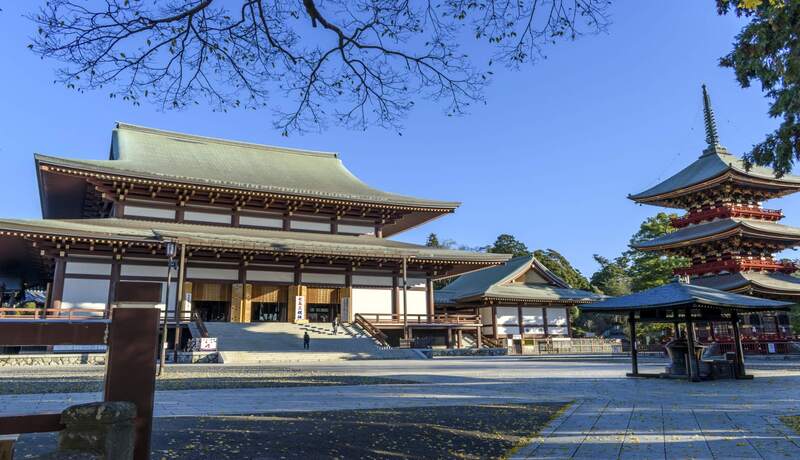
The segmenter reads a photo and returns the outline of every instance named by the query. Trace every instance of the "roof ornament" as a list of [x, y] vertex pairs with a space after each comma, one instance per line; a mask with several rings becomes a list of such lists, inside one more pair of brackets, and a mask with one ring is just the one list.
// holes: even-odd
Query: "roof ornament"
[[713, 110], [707, 88], [705, 84], [702, 85], [704, 118], [705, 124], [706, 140], [708, 147], [703, 153], [728, 153], [725, 148], [721, 146], [720, 142]]

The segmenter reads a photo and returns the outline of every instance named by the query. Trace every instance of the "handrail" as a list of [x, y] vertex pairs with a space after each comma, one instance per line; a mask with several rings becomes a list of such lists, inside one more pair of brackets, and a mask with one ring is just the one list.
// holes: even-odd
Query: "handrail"
[[[481, 325], [480, 315], [470, 314], [446, 314], [434, 315], [432, 319], [426, 314], [407, 314], [407, 315], [392, 313], [362, 313], [357, 314], [366, 320], [379, 324], [452, 324]], [[404, 322], [404, 315], [406, 320]]]
[[196, 312], [191, 312], [191, 316], [200, 333], [201, 338], [209, 338], [209, 332], [202, 319]]
[[106, 310], [82, 308], [41, 308], [21, 307], [19, 308], [0, 308], [0, 319], [7, 320], [5, 319], [14, 320], [20, 319], [24, 320], [35, 319], [35, 320], [52, 318], [73, 320], [74, 319], [106, 319], [108, 316]]
[[354, 322], [372, 337], [376, 340], [383, 346], [388, 346], [388, 336], [373, 325], [360, 314], [355, 314], [354, 318]]
[[483, 335], [481, 338], [482, 344], [487, 345], [492, 348], [505, 348], [505, 346], [501, 344], [500, 340], [496, 339]]

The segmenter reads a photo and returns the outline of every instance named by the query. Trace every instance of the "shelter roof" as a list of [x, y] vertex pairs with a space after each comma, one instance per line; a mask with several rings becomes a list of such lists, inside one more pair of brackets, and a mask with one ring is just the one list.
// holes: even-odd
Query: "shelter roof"
[[586, 305], [580, 306], [581, 310], [591, 312], [604, 312], [611, 313], [643, 311], [668, 310], [701, 306], [732, 310], [755, 311], [788, 310], [793, 304], [791, 303], [748, 296], [697, 285], [682, 283], [678, 281], [628, 295], [612, 298]]

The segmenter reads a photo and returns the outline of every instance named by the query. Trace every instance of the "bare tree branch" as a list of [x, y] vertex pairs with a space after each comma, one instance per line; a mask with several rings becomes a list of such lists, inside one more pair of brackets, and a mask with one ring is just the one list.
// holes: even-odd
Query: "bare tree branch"
[[[609, 0], [445, 0], [441, 3], [400, 0], [244, 0], [234, 8], [218, 0], [170, 0], [156, 3], [143, 0], [50, 0], [31, 18], [38, 26], [38, 34], [30, 46], [36, 54], [63, 62], [56, 80], [78, 90], [112, 87], [111, 97], [122, 97], [138, 105], [145, 99], [166, 108], [180, 108], [204, 102], [221, 111], [235, 107], [272, 109], [275, 125], [285, 134], [321, 128], [331, 123], [362, 129], [375, 125], [397, 129], [417, 99], [439, 100], [449, 115], [463, 114], [472, 103], [483, 100], [483, 91], [490, 79], [493, 61], [515, 67], [538, 59], [547, 44], [605, 30]], [[464, 53], [460, 44], [472, 36], [493, 50], [491, 60], [483, 64]]]

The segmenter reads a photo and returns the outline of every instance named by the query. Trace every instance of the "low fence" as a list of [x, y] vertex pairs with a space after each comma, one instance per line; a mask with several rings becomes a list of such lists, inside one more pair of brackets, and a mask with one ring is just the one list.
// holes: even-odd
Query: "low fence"
[[622, 342], [615, 340], [596, 338], [540, 338], [538, 339], [525, 339], [522, 344], [522, 348], [515, 344], [509, 347], [509, 354], [530, 354], [535, 355], [558, 354], [604, 354], [623, 353]]

